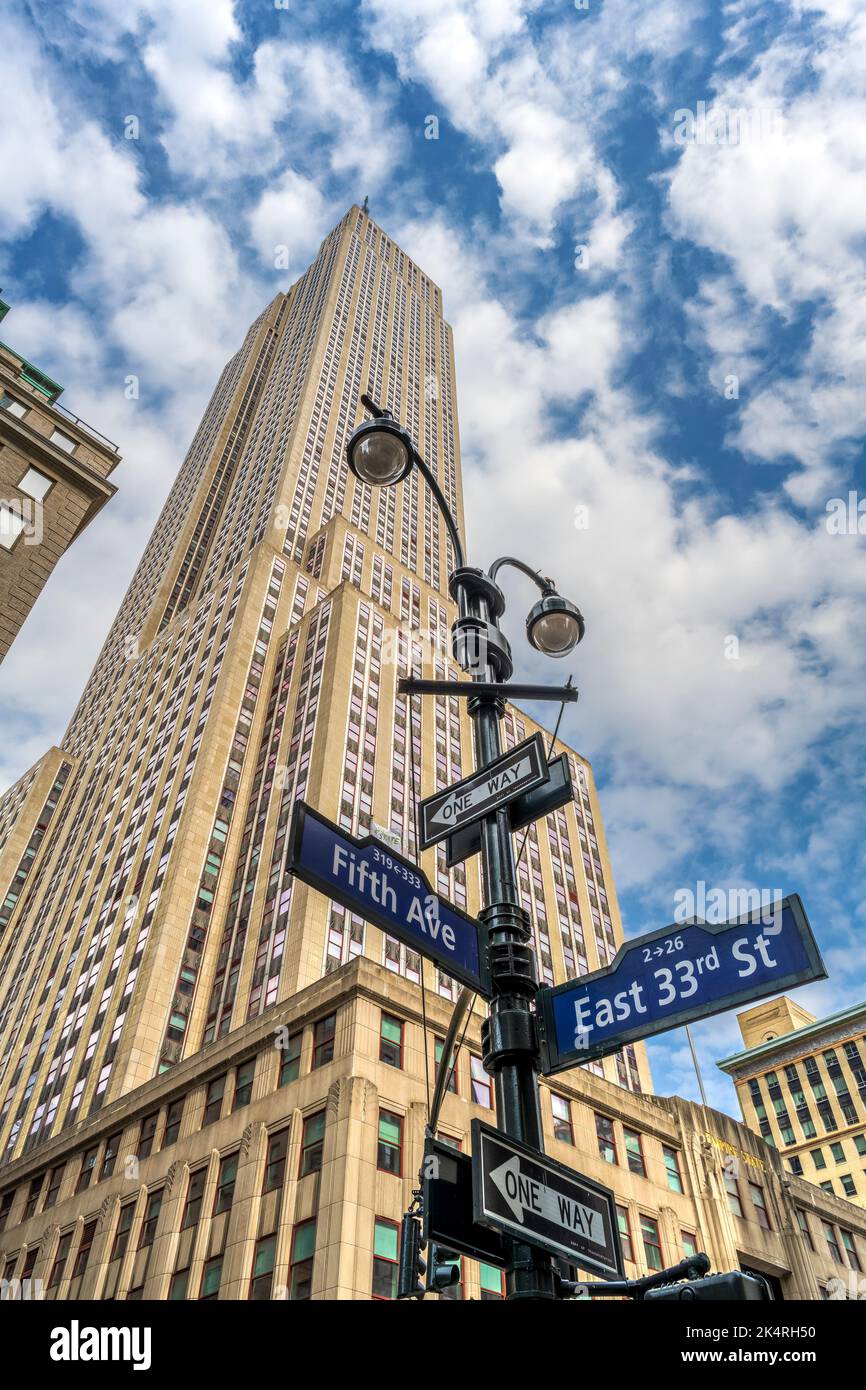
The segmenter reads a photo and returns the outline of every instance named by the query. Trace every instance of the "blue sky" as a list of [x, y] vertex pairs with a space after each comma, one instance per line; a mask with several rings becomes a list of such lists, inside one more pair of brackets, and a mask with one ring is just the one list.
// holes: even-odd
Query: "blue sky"
[[[833, 500], [865, 488], [862, 445], [866, 424], [866, 199], [866, 20], [855, 0], [723, 5], [695, 0], [591, 0], [584, 10], [565, 0], [290, 0], [283, 5], [222, 0], [73, 0], [61, 9], [13, 4], [4, 28], [0, 222], [7, 339], [65, 385], [64, 403], [120, 444], [119, 493], [61, 563], [0, 672], [0, 780], [10, 782], [61, 734], [220, 368], [264, 303], [300, 273], [348, 204], [369, 194], [372, 214], [441, 285], [455, 334], [470, 552], [477, 563], [511, 551], [545, 567], [585, 611], [588, 637], [570, 664], [582, 694], [562, 734], [595, 764], [627, 932], [633, 935], [671, 922], [677, 893], [697, 886], [800, 891], [831, 973], [798, 995], [807, 1008], [828, 1013], [866, 997], [864, 929], [864, 536], [827, 525]], [[727, 1014], [694, 1030], [711, 1100], [732, 1109], [733, 1093], [713, 1063], [737, 1047], [736, 1021]], [[657, 1090], [697, 1094], [683, 1034], [650, 1045]], [[550, 679], [552, 668], [532, 663], [518, 632], [529, 594], [510, 579], [514, 637], [523, 675]]]

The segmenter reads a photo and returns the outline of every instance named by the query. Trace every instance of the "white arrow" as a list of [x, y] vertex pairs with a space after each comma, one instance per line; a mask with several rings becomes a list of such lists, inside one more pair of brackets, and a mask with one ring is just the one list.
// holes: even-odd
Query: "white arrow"
[[533, 769], [528, 756], [522, 758], [516, 763], [497, 770], [476, 785], [463, 791], [455, 791], [432, 812], [429, 817], [431, 823], [445, 827], [454, 825], [458, 812], [469, 811], [479, 804], [492, 799], [504, 789], [510, 787], [532, 773]]
[[517, 1221], [524, 1225], [526, 1211], [536, 1214], [553, 1223], [571, 1231], [576, 1231], [605, 1249], [607, 1244], [602, 1213], [550, 1188], [521, 1171], [519, 1155], [514, 1154], [490, 1174], [490, 1178], [502, 1196]]

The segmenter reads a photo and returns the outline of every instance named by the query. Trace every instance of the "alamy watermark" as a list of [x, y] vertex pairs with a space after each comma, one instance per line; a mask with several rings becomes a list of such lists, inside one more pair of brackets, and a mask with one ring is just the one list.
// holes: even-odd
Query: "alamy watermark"
[[752, 144], [779, 137], [784, 130], [784, 112], [778, 107], [766, 107], [735, 108], [711, 104], [699, 99], [694, 109], [680, 108], [674, 112], [674, 141], [680, 145], [718, 146]]
[[710, 887], [703, 881], [698, 881], [695, 886], [677, 890], [674, 895], [675, 911], [674, 922], [684, 924], [694, 919], [708, 923], [723, 923], [747, 917], [764, 926], [777, 926], [781, 925], [783, 896], [782, 889]]

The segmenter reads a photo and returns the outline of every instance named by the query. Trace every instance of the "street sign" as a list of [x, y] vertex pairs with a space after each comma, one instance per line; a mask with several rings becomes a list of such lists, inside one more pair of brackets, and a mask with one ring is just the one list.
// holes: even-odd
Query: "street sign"
[[476, 1224], [487, 1225], [547, 1251], [607, 1280], [623, 1278], [623, 1267], [613, 1192], [478, 1120], [472, 1120], [473, 1205]]
[[679, 923], [624, 943], [610, 966], [561, 985], [541, 989], [536, 996], [543, 1074], [548, 1075], [619, 1050], [623, 1045], [825, 976], [826, 972], [799, 896], [793, 895], [726, 923]]
[[303, 802], [296, 803], [290, 836], [287, 867], [295, 876], [443, 967], [448, 973], [488, 999], [490, 994], [485, 934], [476, 921], [437, 894], [420, 868], [371, 835], [359, 840], [345, 832]]
[[466, 825], [476, 821], [512, 801], [519, 795], [547, 781], [548, 767], [542, 734], [537, 733], [529, 739], [513, 748], [479, 771], [418, 803], [420, 849], [426, 849]]
[[506, 1244], [499, 1232], [474, 1223], [472, 1157], [456, 1150], [441, 1140], [428, 1137], [425, 1144], [422, 1174], [423, 1202], [423, 1235], [428, 1242], [498, 1266], [507, 1264]]
[[[573, 796], [573, 790], [567, 754], [563, 753], [548, 763], [548, 781], [520, 795], [507, 806], [512, 834], [571, 801]], [[482, 843], [480, 822], [475, 822], [449, 835], [446, 845], [446, 861], [449, 869], [480, 852]]]

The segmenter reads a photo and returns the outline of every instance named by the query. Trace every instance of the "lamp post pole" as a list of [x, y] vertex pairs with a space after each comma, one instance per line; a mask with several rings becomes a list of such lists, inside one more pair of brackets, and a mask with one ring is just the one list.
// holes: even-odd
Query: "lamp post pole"
[[[423, 475], [443, 515], [457, 562], [448, 587], [459, 612], [452, 629], [453, 658], [480, 688], [468, 696], [468, 711], [472, 719], [476, 769], [483, 769], [502, 755], [500, 723], [506, 709], [502, 687], [509, 682], [514, 671], [509, 643], [498, 623], [505, 609], [505, 597], [495, 578], [502, 565], [514, 566], [534, 581], [543, 594], [526, 624], [532, 639], [532, 623], [551, 619], [572, 624], [571, 639], [548, 647], [550, 654], [565, 654], [583, 635], [583, 620], [575, 607], [556, 594], [554, 585], [520, 561], [504, 556], [485, 573], [467, 566], [457, 525], [434, 474], [423, 461], [407, 433], [366, 395], [361, 401], [381, 426], [386, 461], [374, 458], [366, 479], [352, 452], [360, 439], [368, 450], [378, 427], [370, 422], [361, 425], [346, 445], [351, 468], [366, 481], [388, 484], [398, 481], [415, 465]], [[489, 1016], [482, 1026], [483, 1065], [494, 1080], [498, 1123], [505, 1134], [542, 1153], [544, 1149], [537, 1080], [539, 1053], [531, 1002], [538, 987], [529, 916], [520, 903], [507, 805], [484, 817], [481, 823], [483, 903], [479, 918], [487, 932], [492, 987]], [[513, 1300], [558, 1298], [558, 1276], [551, 1256], [528, 1244], [513, 1239], [506, 1277], [507, 1298]]]
[[[494, 1078], [497, 1122], [505, 1134], [543, 1153], [544, 1147], [537, 1080], [538, 1048], [530, 1002], [538, 988], [528, 913], [520, 905], [508, 810], [504, 806], [481, 821], [483, 893], [484, 905], [478, 916], [487, 931], [492, 990], [489, 1015], [482, 1026], [483, 1065]], [[451, 592], [463, 590], [464, 628], [477, 633], [477, 661], [467, 663], [459, 645], [455, 655], [463, 666], [469, 665], [474, 682], [508, 681], [510, 658], [503, 671], [502, 659], [509, 649], [497, 621], [504, 610], [504, 599], [492, 576], [460, 569], [450, 579]], [[550, 1255], [515, 1240], [506, 1277], [508, 1299], [554, 1299], [557, 1295], [556, 1275]], [[500, 723], [506, 707], [503, 696], [470, 695], [467, 708], [473, 723], [476, 768], [480, 769], [495, 761], [502, 753]]]

